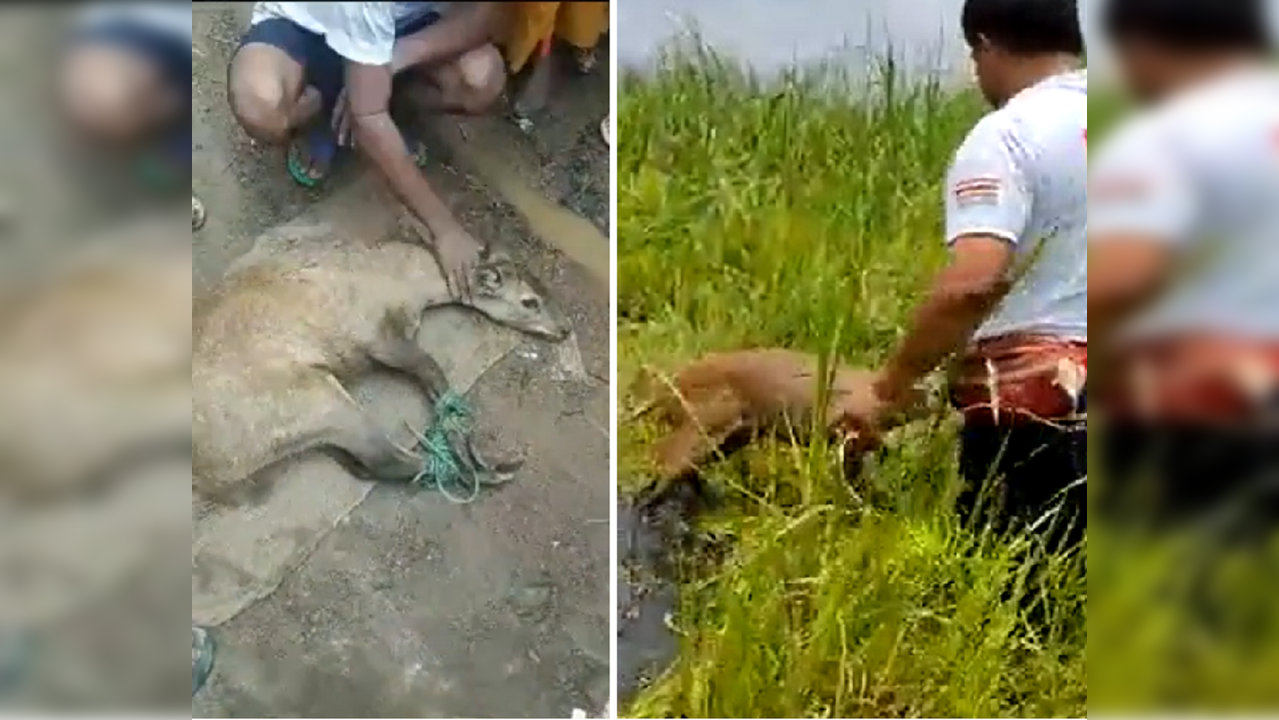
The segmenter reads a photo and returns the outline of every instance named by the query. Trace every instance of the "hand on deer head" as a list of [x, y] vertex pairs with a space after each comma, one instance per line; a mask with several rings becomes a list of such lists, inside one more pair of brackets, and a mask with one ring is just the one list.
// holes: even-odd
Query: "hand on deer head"
[[844, 434], [846, 438], [854, 437], [863, 438], [856, 443], [870, 449], [878, 445], [884, 432], [928, 415], [931, 410], [928, 391], [920, 386], [898, 387], [887, 382], [882, 372], [868, 372], [865, 376], [847, 384], [835, 401], [835, 424]]
[[471, 297], [474, 270], [488, 254], [488, 249], [458, 225], [456, 228], [447, 232], [436, 234], [432, 250], [453, 296], [460, 301], [466, 302]]

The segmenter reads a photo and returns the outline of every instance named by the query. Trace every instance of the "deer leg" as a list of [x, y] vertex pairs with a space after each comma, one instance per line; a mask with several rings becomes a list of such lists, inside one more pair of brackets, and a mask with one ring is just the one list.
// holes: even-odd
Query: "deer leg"
[[341, 453], [354, 463], [344, 463], [360, 477], [381, 481], [406, 482], [415, 478], [422, 468], [421, 458], [409, 448], [398, 444], [376, 419], [370, 417], [366, 410], [334, 379], [333, 383], [340, 401], [332, 403], [324, 417], [319, 437], [322, 444]]
[[387, 337], [369, 349], [369, 356], [378, 363], [386, 367], [409, 375], [421, 389], [432, 406], [449, 388], [449, 381], [442, 368], [432, 355], [420, 347], [414, 337]]
[[730, 397], [723, 397], [694, 408], [674, 430], [656, 445], [655, 452], [660, 472], [664, 480], [669, 481], [692, 472], [732, 436], [745, 428], [745, 409], [740, 402]]
[[193, 492], [213, 504], [242, 505], [254, 488], [254, 480], [261, 471], [280, 462], [311, 450], [335, 450], [340, 462], [357, 476], [386, 480], [409, 480], [420, 470], [419, 460], [413, 452], [397, 444], [329, 372], [317, 369], [304, 377], [293, 376], [288, 383], [290, 389], [278, 403], [271, 403], [272, 413], [252, 424], [264, 431], [239, 433], [219, 443], [222, 447], [198, 448], [193, 466]]
[[[426, 394], [434, 410], [435, 403], [448, 389], [448, 380], [439, 363], [416, 342], [414, 338], [392, 337], [386, 339], [370, 350], [370, 356], [381, 365], [409, 374]], [[462, 437], [450, 435], [449, 440], [454, 452], [478, 474], [482, 483], [489, 485], [502, 485], [522, 468], [526, 460], [524, 452], [499, 450], [490, 442], [479, 442], [473, 433], [469, 433]]]

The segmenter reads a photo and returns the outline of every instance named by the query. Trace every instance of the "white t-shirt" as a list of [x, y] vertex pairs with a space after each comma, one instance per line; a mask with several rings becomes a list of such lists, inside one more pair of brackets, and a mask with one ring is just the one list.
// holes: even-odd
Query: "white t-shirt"
[[1107, 139], [1094, 164], [1089, 212], [1092, 237], [1100, 240], [1126, 234], [1152, 238], [1179, 250], [1181, 277], [1123, 331], [1131, 338], [1178, 333], [1223, 332], [1253, 338], [1279, 339], [1279, 73], [1266, 68], [1235, 72], [1190, 91], [1128, 121]]
[[170, 2], [160, 2], [95, 2], [86, 4], [80, 12], [79, 19], [84, 25], [89, 26], [113, 22], [126, 22], [144, 26], [189, 43], [192, 37], [192, 3]]
[[1077, 340], [1087, 340], [1087, 75], [1085, 70], [1053, 76], [1023, 91], [999, 109], [988, 114], [971, 131], [955, 155], [946, 182], [946, 237], [949, 244], [966, 235], [992, 235], [1008, 241], [1015, 248], [1014, 275], [1017, 279], [1009, 293], [977, 331], [974, 339], [990, 338], [1019, 331]]
[[441, 2], [256, 2], [250, 24], [273, 18], [287, 19], [310, 31], [324, 36], [328, 45], [349, 61], [369, 65], [385, 65], [391, 63], [396, 35], [396, 29], [422, 16], [433, 12], [442, 13], [447, 3]]

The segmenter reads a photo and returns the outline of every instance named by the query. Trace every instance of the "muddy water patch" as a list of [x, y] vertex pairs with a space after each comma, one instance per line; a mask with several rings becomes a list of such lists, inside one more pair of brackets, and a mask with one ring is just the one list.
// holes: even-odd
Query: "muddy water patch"
[[482, 142], [470, 141], [460, 132], [441, 132], [441, 137], [448, 145], [454, 159], [475, 172], [490, 188], [523, 217], [532, 233], [586, 269], [596, 281], [608, 287], [610, 280], [611, 257], [608, 237], [592, 222], [547, 197], [520, 175], [518, 164], [483, 146]]

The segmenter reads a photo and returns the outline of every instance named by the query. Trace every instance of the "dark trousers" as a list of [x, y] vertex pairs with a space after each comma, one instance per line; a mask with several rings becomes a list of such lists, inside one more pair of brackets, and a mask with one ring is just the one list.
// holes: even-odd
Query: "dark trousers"
[[1269, 603], [1261, 610], [1222, 590], [1214, 579], [1219, 557], [1249, 555], [1262, 560], [1279, 524], [1279, 432], [1259, 426], [1217, 427], [1202, 424], [1117, 422], [1106, 427], [1099, 454], [1101, 475], [1094, 506], [1109, 523], [1159, 536], [1166, 533], [1194, 532], [1193, 552], [1182, 559], [1177, 568], [1178, 579], [1168, 591], [1168, 598], [1186, 603], [1200, 631], [1211, 633], [1236, 647], [1246, 647], [1263, 635], [1256, 631], [1272, 613]]
[[[253, 43], [267, 44], [286, 53], [303, 68], [305, 84], [316, 88], [321, 97], [323, 117], [331, 117], [339, 95], [345, 84], [345, 59], [329, 45], [325, 37], [284, 18], [267, 18], [250, 27], [240, 41], [239, 47]], [[396, 30], [396, 37], [401, 38], [413, 35], [439, 21], [442, 17], [437, 13], [429, 12], [408, 19], [398, 24]]]
[[1080, 544], [1086, 535], [1088, 435], [1086, 420], [1068, 421], [1054, 425], [1026, 420], [1007, 425], [981, 421], [968, 421], [962, 428], [960, 442], [960, 472], [965, 485], [956, 504], [961, 521], [979, 533], [989, 529], [996, 533], [1027, 532], [1038, 538], [1049, 552], [1068, 550]]
[[1279, 523], [1279, 431], [1258, 426], [1218, 427], [1204, 424], [1115, 422], [1105, 429], [1101, 454], [1104, 484], [1099, 484], [1098, 510], [1124, 524], [1145, 523], [1156, 529], [1202, 528], [1223, 539], [1258, 539], [1269, 535]]
[[[1048, 633], [1063, 633], [1071, 636], [1086, 631], [1082, 601], [1069, 592], [1064, 594], [1048, 587], [1063, 579], [1046, 572], [1053, 558], [1063, 558], [1082, 574], [1086, 558], [1080, 547], [1086, 536], [1088, 436], [1086, 419], [1049, 424], [1027, 420], [1008, 425], [969, 420], [962, 429], [960, 441], [960, 469], [964, 487], [957, 500], [957, 512], [962, 523], [977, 535], [1025, 533], [1035, 541], [1022, 560], [1031, 565], [1017, 600], [1030, 626]], [[1018, 583], [1010, 583], [1004, 590], [1007, 599], [1017, 592]]]

